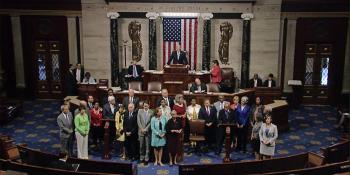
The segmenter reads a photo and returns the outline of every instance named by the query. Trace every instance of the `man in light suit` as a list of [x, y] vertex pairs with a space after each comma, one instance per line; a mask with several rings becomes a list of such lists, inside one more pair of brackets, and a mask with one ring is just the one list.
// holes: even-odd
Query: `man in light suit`
[[123, 106], [128, 106], [128, 104], [133, 103], [135, 105], [135, 109], [137, 109], [138, 108], [139, 102], [140, 101], [138, 97], [135, 97], [134, 92], [134, 90], [133, 89], [129, 89], [128, 94], [130, 95], [125, 97], [124, 97], [122, 102]]
[[153, 115], [153, 111], [149, 109], [149, 104], [146, 100], [144, 103], [143, 109], [138, 111], [137, 120], [138, 128], [138, 132], [140, 144], [140, 162], [147, 166], [149, 158], [150, 142], [150, 124], [151, 118]]
[[73, 117], [71, 112], [69, 112], [69, 110], [68, 105], [62, 105], [61, 108], [62, 113], [57, 117], [57, 123], [60, 129], [60, 145], [61, 143], [60, 152], [63, 153], [64, 153], [70, 156], [72, 156], [73, 152]]
[[170, 58], [167, 63], [167, 65], [174, 64], [179, 64], [188, 65], [187, 57], [185, 52], [183, 51], [181, 51], [181, 46], [179, 42], [176, 47], [176, 50], [174, 51], [172, 51]]
[[214, 106], [216, 110], [217, 114], [217, 118], [218, 120], [219, 112], [219, 111], [223, 109], [224, 108], [224, 104], [226, 103], [230, 103], [228, 101], [224, 101], [224, 97], [223, 95], [219, 95], [218, 97], [218, 101], [214, 103]]

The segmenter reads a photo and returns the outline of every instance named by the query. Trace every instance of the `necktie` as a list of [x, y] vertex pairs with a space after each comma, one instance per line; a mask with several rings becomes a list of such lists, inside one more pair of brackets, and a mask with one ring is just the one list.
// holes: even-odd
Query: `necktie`
[[201, 91], [201, 86], [199, 85], [197, 89], [199, 90], [197, 91]]
[[220, 105], [220, 110], [223, 109], [223, 102], [221, 102]]
[[207, 107], [207, 114], [209, 117], [210, 114], [209, 107]]
[[167, 106], [169, 106], [169, 103], [168, 98], [164, 98], [166, 102]]
[[133, 77], [136, 78], [137, 76], [137, 72], [136, 65], [133, 65]]
[[133, 97], [130, 97], [129, 103], [133, 103]]
[[179, 61], [180, 54], [179, 50], [177, 53], [177, 58]]
[[148, 111], [145, 111], [145, 114], [143, 119], [144, 123], [145, 124], [146, 124], [146, 120], [148, 113]]
[[192, 117], [193, 115], [192, 119], [196, 120], [197, 118], [197, 116], [196, 111], [194, 106], [193, 108], [193, 112]]

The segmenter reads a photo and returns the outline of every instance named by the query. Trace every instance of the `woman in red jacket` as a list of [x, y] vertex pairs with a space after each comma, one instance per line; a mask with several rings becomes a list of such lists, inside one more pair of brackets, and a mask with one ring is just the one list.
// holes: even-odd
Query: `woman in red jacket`
[[219, 62], [217, 60], [213, 60], [213, 66], [210, 72], [211, 72], [211, 81], [212, 83], [216, 83], [218, 84], [220, 83], [222, 79], [221, 74], [221, 69], [219, 65]]

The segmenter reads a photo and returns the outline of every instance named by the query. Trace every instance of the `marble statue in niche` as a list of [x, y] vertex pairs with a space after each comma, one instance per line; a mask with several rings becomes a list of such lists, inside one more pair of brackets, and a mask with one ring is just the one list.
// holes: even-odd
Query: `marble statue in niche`
[[218, 50], [219, 54], [219, 58], [222, 64], [228, 64], [229, 58], [229, 40], [231, 39], [233, 32], [233, 28], [232, 24], [226, 21], [227, 22], [223, 22], [220, 26], [220, 33], [221, 39], [220, 41]]
[[141, 60], [142, 56], [142, 43], [140, 38], [141, 24], [137, 21], [131, 21], [128, 26], [128, 30], [129, 36], [132, 41], [132, 60], [138, 62]]

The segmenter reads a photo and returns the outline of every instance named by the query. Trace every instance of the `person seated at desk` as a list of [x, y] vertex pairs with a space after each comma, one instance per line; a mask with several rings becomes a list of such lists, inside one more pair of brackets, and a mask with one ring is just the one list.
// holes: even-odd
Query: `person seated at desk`
[[273, 81], [273, 75], [271, 72], [268, 76], [268, 79], [264, 81], [264, 87], [276, 87], [276, 83], [274, 79]]
[[135, 93], [133, 89], [129, 89], [128, 93], [129, 95], [123, 98], [122, 104], [125, 106], [128, 106], [129, 103], [133, 103], [134, 104], [136, 109], [138, 109], [139, 101], [140, 101], [139, 98], [134, 96]]
[[249, 88], [261, 87], [262, 85], [262, 81], [259, 77], [258, 74], [255, 73], [252, 79], [249, 80]]
[[182, 44], [178, 43], [176, 45], [176, 50], [174, 51], [172, 51], [170, 58], [167, 63], [167, 65], [174, 64], [179, 64], [188, 65], [187, 56], [186, 57], [186, 52], [182, 51], [181, 49], [181, 45]]
[[157, 98], [156, 105], [156, 106], [160, 106], [161, 104], [161, 100], [164, 99], [166, 103], [166, 105], [170, 107], [172, 109], [174, 105], [174, 99], [172, 97], [168, 97], [168, 90], [166, 89], [162, 89], [161, 91], [162, 97], [158, 99]]
[[195, 81], [195, 83], [193, 83], [190, 89], [190, 92], [195, 93], [200, 93], [207, 92], [207, 88], [205, 84], [200, 82], [202, 81], [198, 78], [196, 78]]
[[128, 78], [129, 76], [130, 80], [141, 81], [142, 79], [142, 77], [141, 76], [144, 70], [145, 69], [141, 66], [136, 64], [137, 63], [134, 59], [131, 63], [131, 64], [128, 68]]
[[86, 72], [84, 76], [84, 78], [82, 82], [82, 84], [96, 84], [96, 80], [92, 77], [91, 76], [90, 72]]
[[211, 70], [210, 69], [211, 77], [211, 81], [212, 83], [216, 83], [219, 84], [221, 82], [222, 78], [221, 73], [221, 69], [219, 65], [219, 62], [217, 60], [213, 60], [213, 66]]

